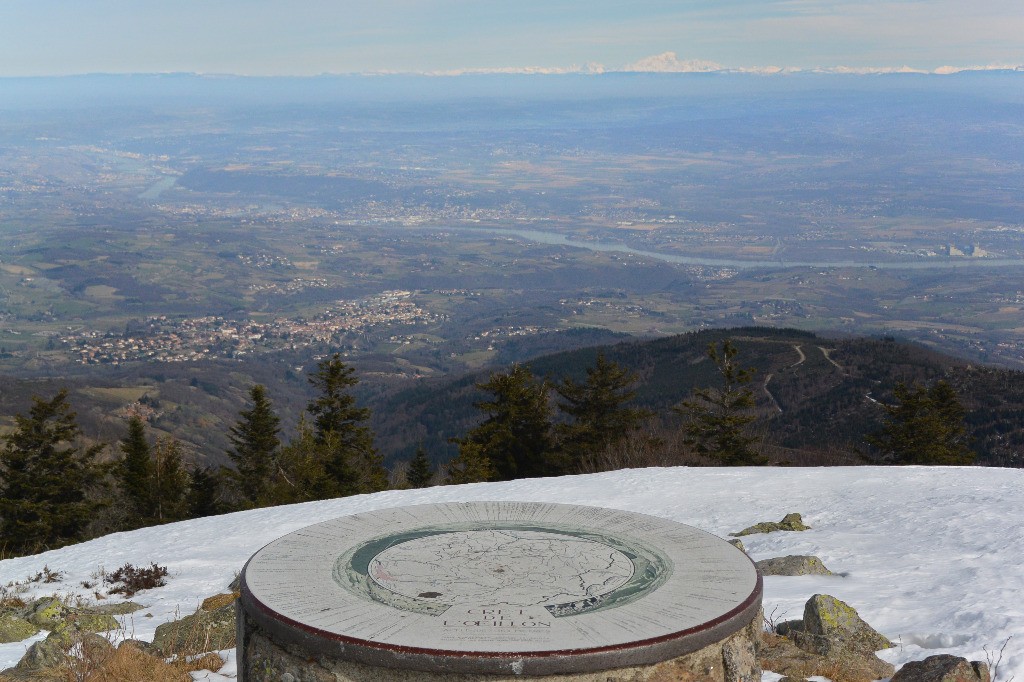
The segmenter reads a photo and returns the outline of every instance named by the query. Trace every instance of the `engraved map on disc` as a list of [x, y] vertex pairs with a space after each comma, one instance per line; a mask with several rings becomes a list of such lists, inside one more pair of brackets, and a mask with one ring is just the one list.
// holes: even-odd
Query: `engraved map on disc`
[[605, 544], [569, 535], [516, 529], [484, 529], [441, 533], [413, 540], [390, 547], [374, 557], [369, 564], [369, 578], [383, 588], [406, 598], [425, 598], [448, 604], [465, 603], [517, 606], [561, 606], [601, 597], [620, 587], [634, 575], [634, 565], [626, 554]]
[[746, 556], [719, 538], [689, 526], [633, 512], [549, 503], [476, 502], [435, 504], [379, 510], [331, 520], [288, 534], [257, 552], [244, 569], [244, 591], [266, 611], [325, 635], [381, 645], [455, 652], [545, 652], [613, 647], [669, 636], [724, 617], [749, 601], [759, 585], [755, 568]]

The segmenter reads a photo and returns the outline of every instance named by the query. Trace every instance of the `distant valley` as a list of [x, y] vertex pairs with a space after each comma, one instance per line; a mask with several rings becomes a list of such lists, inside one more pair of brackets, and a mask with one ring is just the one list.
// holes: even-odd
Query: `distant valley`
[[[118, 437], [117, 411], [140, 400], [160, 415], [153, 423], [193, 442], [204, 457], [216, 458], [249, 383], [273, 385], [286, 421], [294, 423], [303, 407], [306, 373], [318, 357], [338, 351], [364, 375], [363, 396], [384, 411], [415, 411], [396, 395], [551, 352], [625, 339], [654, 339], [725, 327], [787, 328], [825, 335], [806, 357], [851, 338], [894, 336], [975, 365], [1024, 369], [1024, 99], [1020, 72], [910, 75], [877, 76], [705, 74], [431, 78], [214, 79], [189, 75], [0, 79], [0, 373], [6, 377], [1, 425], [26, 406], [28, 392], [67, 383], [79, 387], [82, 414], [96, 411], [97, 437]], [[416, 426], [441, 458], [448, 427], [428, 421]], [[381, 422], [381, 435], [391, 458], [406, 457], [411, 446]], [[783, 354], [760, 368], [784, 394]], [[787, 448], [815, 440], [793, 422]], [[663, 386], [651, 402], [679, 400], [675, 387]], [[785, 416], [810, 409], [791, 396]]]

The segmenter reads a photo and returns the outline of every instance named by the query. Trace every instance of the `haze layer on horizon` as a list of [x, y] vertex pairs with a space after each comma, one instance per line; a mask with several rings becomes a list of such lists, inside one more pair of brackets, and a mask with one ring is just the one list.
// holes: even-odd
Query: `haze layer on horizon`
[[532, 70], [538, 72], [625, 70], [704, 70], [718, 67], [755, 69], [832, 67], [940, 70], [946, 67], [1012, 66], [1024, 64], [1024, 15], [1017, 0], [989, 0], [982, 4], [956, 0], [738, 0], [712, 3], [694, 0], [639, 0], [629, 3], [607, 0], [523, 0], [513, 3], [496, 0], [390, 0], [366, 3], [307, 0], [291, 4], [273, 0], [223, 0], [213, 3], [191, 0], [169, 3], [102, 0], [75, 4], [60, 0], [11, 0], [0, 4], [0, 76], [38, 76], [89, 73], [186, 72], [252, 75], [310, 75], [326, 73], [458, 73], [482, 70]]

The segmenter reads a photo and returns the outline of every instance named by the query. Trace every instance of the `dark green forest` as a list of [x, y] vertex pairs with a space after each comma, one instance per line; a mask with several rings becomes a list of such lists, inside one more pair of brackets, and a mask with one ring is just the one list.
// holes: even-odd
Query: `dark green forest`
[[976, 366], [897, 339], [835, 339], [795, 330], [736, 328], [570, 350], [447, 381], [422, 381], [396, 389], [379, 385], [361, 392], [361, 372], [336, 353], [310, 363], [304, 375], [306, 401], [297, 415], [282, 420], [276, 387], [250, 382], [244, 394], [218, 387], [216, 375], [190, 383], [189, 389], [215, 394], [234, 407], [231, 422], [218, 437], [224, 443], [221, 463], [205, 461], [177, 437], [152, 426], [160, 402], [141, 395], [113, 438], [82, 429], [66, 388], [32, 398], [28, 409], [13, 414], [0, 451], [0, 527], [6, 555], [34, 552], [116, 531], [237, 510], [410, 487], [583, 473], [636, 466], [925, 464], [1021, 466], [1024, 449], [1024, 373]]

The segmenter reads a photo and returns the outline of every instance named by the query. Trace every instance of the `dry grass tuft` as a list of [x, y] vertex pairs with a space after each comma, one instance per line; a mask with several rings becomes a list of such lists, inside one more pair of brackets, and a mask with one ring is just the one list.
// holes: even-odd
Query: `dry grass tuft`
[[161, 659], [143, 652], [133, 646], [122, 646], [83, 676], [77, 676], [73, 670], [69, 670], [66, 679], [70, 682], [191, 682], [191, 677], [185, 667], [176, 663], [170, 664]]
[[[198, 657], [186, 663], [179, 664], [187, 671], [209, 670], [215, 672], [224, 666], [224, 662], [218, 654], [211, 652]], [[177, 662], [175, 665], [179, 665]]]

